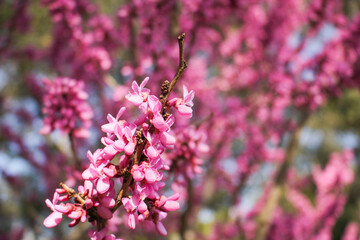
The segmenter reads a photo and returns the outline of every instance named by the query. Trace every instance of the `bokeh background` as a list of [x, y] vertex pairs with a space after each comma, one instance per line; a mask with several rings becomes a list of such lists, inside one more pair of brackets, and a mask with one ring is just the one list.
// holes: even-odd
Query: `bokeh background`
[[[176, 213], [171, 213], [166, 224], [169, 234], [166, 239], [358, 239], [360, 200], [360, 164], [359, 160], [360, 108], [360, 20], [358, 0], [136, 0], [132, 1], [110, 0], [0, 0], [0, 239], [87, 239], [88, 222], [71, 229], [67, 227], [68, 221], [64, 220], [58, 227], [46, 229], [42, 222], [51, 212], [44, 203], [62, 180], [74, 185], [81, 182], [81, 172], [89, 164], [85, 154], [102, 146], [100, 126], [105, 123], [107, 112], [115, 115], [120, 107], [127, 106], [125, 98], [133, 79], [140, 83], [146, 76], [150, 76], [149, 88], [159, 95], [161, 82], [171, 80], [178, 66], [177, 36], [182, 32], [186, 34], [185, 57], [189, 66], [174, 92], [181, 96], [183, 84], [196, 92], [194, 114], [191, 120], [179, 120], [174, 130], [175, 134], [189, 134], [182, 141], [206, 145], [206, 151], [192, 149], [193, 158], [177, 166], [180, 170], [169, 173], [166, 192], [180, 191], [182, 208]], [[52, 79], [58, 77], [69, 77], [83, 81], [89, 96], [88, 102], [94, 112], [89, 138], [72, 140], [67, 134], [57, 129], [46, 135], [38, 133], [44, 125], [43, 98], [47, 91], [43, 78]], [[115, 220], [118, 224], [115, 234], [125, 239], [163, 239], [156, 232], [146, 227], [129, 230], [122, 210]], [[203, 137], [194, 140], [194, 130]], [[134, 120], [135, 111], [125, 117]]]

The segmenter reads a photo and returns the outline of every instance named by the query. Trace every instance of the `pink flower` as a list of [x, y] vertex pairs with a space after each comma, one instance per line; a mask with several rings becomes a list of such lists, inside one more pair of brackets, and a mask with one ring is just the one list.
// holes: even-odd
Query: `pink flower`
[[118, 112], [115, 119], [111, 114], [108, 114], [107, 119], [109, 123], [102, 125], [101, 128], [102, 131], [108, 133], [114, 133], [115, 129], [115, 127], [118, 123], [118, 121], [124, 112], [125, 112], [126, 108], [124, 107], [122, 107]]
[[[87, 217], [87, 212], [82, 207], [77, 205], [78, 204], [65, 203], [67, 204], [61, 203], [59, 205], [55, 204], [60, 200], [61, 200], [59, 193], [56, 191], [54, 194], [53, 200], [52, 202], [48, 199], [45, 201], [47, 206], [53, 211], [43, 222], [44, 226], [48, 227], [49, 228], [57, 226], [61, 221], [64, 214], [66, 215], [73, 220], [69, 225], [71, 227], [76, 225], [79, 221], [84, 222], [86, 221]], [[68, 200], [69, 199], [65, 198], [64, 201]]]
[[143, 169], [143, 165], [142, 164], [140, 168], [139, 165], [133, 165], [131, 172], [132, 175], [135, 181], [142, 181], [144, 178], [145, 177]]
[[[61, 129], [61, 131], [68, 133], [72, 133], [75, 137], [84, 138], [88, 137], [90, 133], [89, 133], [88, 129], [91, 125], [91, 120], [93, 117], [93, 112], [89, 104], [86, 102], [88, 95], [84, 89], [85, 87], [84, 82], [69, 78], [59, 77], [51, 81], [45, 78], [43, 81], [46, 86], [46, 93], [43, 98], [43, 105], [42, 111], [45, 116], [44, 119], [44, 125], [40, 132], [42, 134], [48, 134], [55, 129]], [[80, 121], [80, 125], [76, 122]]]
[[108, 235], [106, 235], [108, 231], [108, 228], [105, 227], [99, 231], [93, 230], [95, 229], [91, 229], [88, 231], [88, 235], [91, 240], [122, 240], [122, 239], [114, 237], [116, 236], [112, 234]]
[[162, 235], [165, 236], [167, 235], [167, 231], [165, 227], [161, 221], [162, 220], [166, 218], [167, 217], [167, 213], [165, 212], [161, 212], [161, 211], [157, 213], [158, 215], [158, 217], [154, 223], [155, 223], [156, 230]]
[[180, 207], [179, 203], [176, 201], [179, 199], [180, 195], [181, 194], [177, 193], [167, 198], [165, 196], [161, 196], [159, 200], [155, 201], [155, 207], [162, 211], [167, 212], [178, 210]]
[[[129, 124], [125, 121], [120, 124], [116, 122], [115, 124], [111, 123], [106, 124], [106, 128], [108, 132], [108, 137], [104, 137], [101, 139], [102, 143], [107, 146], [103, 149], [104, 155], [104, 159], [110, 160], [116, 155], [120, 152], [124, 151], [128, 155], [132, 155], [135, 149], [136, 143], [136, 139], [135, 135], [136, 131], [136, 125], [132, 124]], [[116, 135], [117, 139], [113, 139]], [[111, 134], [114, 132], [115, 136]]]
[[156, 230], [162, 235], [165, 236], [167, 235], [167, 231], [164, 225], [159, 221], [157, 221], [155, 225], [156, 226]]
[[160, 181], [162, 177], [162, 176], [155, 168], [151, 167], [148, 163], [144, 162], [142, 162], [140, 166], [136, 165], [134, 165], [131, 171], [131, 172], [133, 176], [134, 180], [138, 182], [143, 180], [144, 178], [147, 182], [147, 183], [151, 184], [157, 181]]
[[122, 198], [122, 202], [126, 211], [128, 212], [128, 225], [131, 229], [135, 229], [136, 225], [135, 214], [137, 212], [135, 212], [140, 202], [139, 196], [135, 195], [130, 198]]
[[[173, 147], [173, 146], [176, 142], [176, 140], [174, 136], [173, 136], [169, 133], [165, 131], [163, 132], [161, 132], [159, 138], [161, 143], [165, 148], [169, 148]], [[170, 122], [169, 124], [171, 124]]]
[[52, 202], [48, 199], [46, 199], [45, 203], [53, 212], [45, 219], [43, 223], [45, 227], [50, 228], [57, 226], [61, 221], [62, 219], [63, 213], [60, 212], [55, 209], [55, 204], [58, 202], [59, 198], [59, 193], [55, 192], [53, 198]]
[[350, 222], [347, 226], [344, 234], [342, 238], [342, 240], [354, 240], [358, 239], [357, 236], [358, 236], [359, 228], [358, 224], [355, 222]]
[[134, 135], [135, 135], [136, 129], [135, 127], [131, 128], [129, 127], [125, 127], [124, 131], [124, 135], [126, 139], [128, 142], [124, 148], [125, 153], [128, 155], [134, 154], [133, 153], [135, 149], [136, 143], [136, 139]]
[[134, 82], [133, 80], [132, 87], [133, 92], [126, 95], [126, 99], [130, 102], [137, 106], [140, 106], [143, 102], [147, 101], [147, 98], [150, 92], [150, 90], [146, 88], [144, 88], [146, 84], [149, 80], [149, 77], [146, 77], [140, 85], [140, 87], [135, 80]]
[[329, 163], [327, 164], [325, 169], [321, 170], [319, 166], [315, 166], [313, 171], [313, 175], [314, 179], [319, 191], [324, 192], [333, 191], [333, 190], [347, 185], [354, 181], [354, 173], [350, 166], [350, 161], [353, 157], [353, 154], [351, 150], [345, 150], [341, 153], [335, 153], [331, 154]]
[[143, 134], [145, 135], [145, 136], [148, 141], [149, 144], [144, 151], [145, 155], [151, 160], [149, 161], [157, 159], [159, 156], [160, 155], [158, 150], [155, 146], [158, 141], [156, 137], [152, 137], [150, 133], [148, 132], [147, 132]]
[[158, 98], [152, 95], [151, 94], [148, 98], [148, 114], [152, 124], [161, 132], [168, 131], [171, 126], [174, 122], [172, 115], [170, 115], [165, 121], [161, 113], [162, 105]]
[[147, 102], [148, 104], [148, 108], [147, 112], [152, 124], [160, 131], [163, 132], [163, 131], [167, 131], [173, 123], [173, 119], [170, 117], [166, 120], [165, 121], [161, 113], [162, 105], [158, 98], [156, 96], [152, 95], [150, 95]]
[[192, 111], [193, 103], [192, 101], [195, 95], [194, 91], [192, 90], [189, 92], [186, 86], [184, 84], [183, 89], [183, 98], [174, 98], [170, 100], [169, 99], [168, 105], [172, 106], [173, 105], [174, 105], [181, 115], [187, 118], [191, 118], [192, 116]]
[[107, 51], [102, 47], [93, 47], [86, 49], [83, 56], [85, 60], [86, 60], [84, 68], [90, 71], [88, 72], [94, 72], [97, 70], [94, 66], [94, 61], [99, 66], [101, 70], [106, 71], [110, 69], [112, 65], [112, 62], [109, 55], [108, 51]]
[[110, 188], [110, 185], [112, 180], [107, 176], [102, 176], [98, 179], [97, 183], [96, 188], [99, 193], [102, 194], [106, 193]]

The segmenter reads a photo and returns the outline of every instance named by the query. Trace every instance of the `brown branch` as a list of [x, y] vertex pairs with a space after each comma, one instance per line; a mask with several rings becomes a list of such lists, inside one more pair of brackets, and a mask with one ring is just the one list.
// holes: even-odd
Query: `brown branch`
[[81, 171], [81, 168], [82, 166], [80, 158], [78, 157], [75, 145], [75, 140], [74, 135], [72, 130], [68, 135], [69, 137], [70, 144], [73, 157], [74, 161], [74, 165], [77, 170]]
[[299, 146], [300, 134], [309, 116], [308, 115], [302, 117], [293, 135], [287, 148], [286, 158], [280, 167], [275, 176], [274, 181], [274, 185], [270, 192], [266, 203], [264, 207], [259, 214], [257, 218], [258, 220], [258, 227], [256, 233], [255, 240], [262, 240], [266, 238], [271, 222], [274, 210], [278, 205], [281, 195], [285, 186], [286, 173], [293, 162], [295, 158], [298, 151]]
[[181, 216], [180, 225], [180, 236], [182, 240], [185, 240], [185, 235], [187, 228], [189, 224], [189, 218], [191, 211], [192, 213], [194, 196], [192, 181], [187, 177], [186, 176], [187, 190], [187, 207], [186, 209]]
[[74, 198], [76, 202], [80, 203], [81, 205], [85, 205], [85, 199], [81, 196], [79, 195], [81, 194], [77, 194], [75, 190], [69, 187], [65, 184], [61, 182], [59, 185], [64, 189], [67, 191], [68, 195]]
[[[122, 204], [122, 198], [127, 196], [128, 190], [129, 187], [133, 179], [132, 175], [128, 172], [130, 171], [126, 171], [125, 174], [122, 187], [118, 194], [116, 198], [115, 205], [112, 209], [112, 212], [115, 212]], [[129, 169], [131, 170], [132, 166], [134, 165], [138, 165], [140, 162], [141, 157], [143, 153], [143, 150], [145, 146], [145, 140], [142, 135], [139, 142], [139, 140], [138, 139], [138, 143], [135, 149], [134, 158], [133, 164], [131, 164]]]
[[161, 101], [163, 106], [162, 110], [164, 110], [167, 101], [177, 82], [180, 78], [185, 70], [187, 66], [187, 64], [184, 58], [184, 47], [185, 33], [182, 33], [182, 34], [178, 36], [179, 52], [179, 66], [177, 71], [170, 84], [168, 92], [164, 95]]
[[145, 146], [145, 141], [143, 138], [142, 141], [135, 150], [134, 159], [134, 165], [138, 165], [140, 162], [141, 157], [143, 153], [143, 150]]
[[[75, 202], [80, 203], [83, 208], [85, 209], [84, 207], [86, 202], [85, 201], [84, 196], [83, 198], [82, 194], [78, 194], [75, 190], [69, 187], [65, 184], [61, 182], [60, 185], [63, 189], [65, 189], [68, 195], [75, 199]], [[97, 212], [96, 208], [95, 207], [91, 207], [93, 208], [88, 209], [88, 212], [89, 216], [96, 220], [97, 225], [97, 229], [98, 231], [105, 227], [106, 220], [101, 217], [100, 216]]]
[[[210, 200], [214, 195], [217, 190], [214, 186], [215, 186], [215, 182], [218, 176], [216, 176], [214, 170], [210, 168], [209, 168], [204, 177], [202, 190], [202, 200], [198, 203], [193, 201], [191, 207], [192, 216], [197, 216], [199, 211], [200, 211], [201, 207], [209, 203]], [[215, 147], [214, 145], [214, 151], [213, 149], [211, 157], [207, 162], [208, 166], [212, 164], [218, 159], [221, 154], [221, 149], [226, 145], [226, 141], [220, 141]], [[223, 137], [226, 136], [226, 131], [223, 131], [221, 139], [227, 139]], [[226, 125], [224, 129], [231, 129], [231, 128], [227, 126]], [[192, 229], [192, 226], [187, 225], [188, 229]], [[212, 122], [210, 122], [209, 126], [212, 126]], [[209, 118], [211, 119], [209, 120], [215, 120], [213, 119]]]
[[122, 187], [117, 196], [115, 203], [115, 206], [110, 210], [114, 213], [122, 204], [122, 198], [127, 196], [128, 190], [131, 183], [133, 179], [133, 178], [131, 174], [132, 173], [126, 172], [124, 178]]
[[242, 190], [250, 176], [251, 171], [247, 172], [249, 173], [243, 174], [241, 175], [239, 183], [236, 185], [233, 191], [232, 196], [230, 201], [231, 203], [231, 205], [235, 205], [238, 198], [238, 193]]

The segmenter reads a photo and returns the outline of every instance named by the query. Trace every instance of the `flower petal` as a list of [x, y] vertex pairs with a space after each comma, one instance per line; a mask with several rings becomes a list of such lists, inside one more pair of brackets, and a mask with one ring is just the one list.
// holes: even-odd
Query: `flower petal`
[[177, 142], [176, 141], [175, 137], [170, 134], [167, 132], [162, 132], [161, 136], [160, 134], [160, 139], [161, 143], [165, 146], [173, 145]]
[[51, 213], [44, 221], [43, 223], [45, 227], [50, 228], [57, 226], [61, 221], [62, 219], [63, 214], [59, 212], [58, 212], [54, 211], [56, 212]]
[[103, 177], [99, 178], [99, 179], [97, 183], [97, 187], [96, 185], [97, 191], [101, 194], [103, 194], [109, 190], [110, 186], [110, 179], [107, 177]]
[[119, 152], [113, 148], [115, 147], [111, 146], [113, 145], [109, 145], [104, 148], [104, 152], [107, 156], [108, 157], [112, 158], [114, 156]]
[[192, 108], [185, 105], [179, 105], [178, 108], [178, 110], [180, 114], [181, 115], [187, 118], [191, 118], [192, 116]]
[[72, 219], [79, 219], [81, 217], [82, 213], [81, 211], [72, 211], [71, 213], [67, 214], [68, 217]]
[[170, 211], [174, 211], [179, 209], [180, 207], [179, 203], [175, 201], [167, 200], [169, 201], [166, 201], [162, 208], [169, 212]]
[[134, 94], [129, 93], [129, 94], [124, 97], [128, 100], [128, 101], [136, 106], [138, 106], [142, 104], [143, 103], [143, 99], [142, 96]]
[[55, 209], [53, 203], [48, 199], [46, 199], [45, 202], [48, 207], [53, 211], [55, 211]]
[[128, 225], [131, 229], [135, 229], [136, 225], [135, 218], [134, 214], [130, 213], [128, 216]]
[[149, 80], [149, 77], [146, 77], [142, 82], [140, 86], [141, 91], [145, 86]]
[[139, 86], [136, 81], [133, 81], [132, 84], [132, 89], [135, 93], [139, 93], [139, 89], [140, 91]]
[[120, 139], [121, 140], [117, 140], [115, 141], [113, 146], [117, 151], [122, 152], [124, 150], [125, 144], [124, 140]]
[[147, 155], [150, 159], [154, 159], [158, 158], [159, 154], [159, 153], [155, 147], [153, 146], [149, 146], [146, 150]]
[[129, 155], [133, 154], [133, 153], [135, 149], [135, 144], [133, 142], [129, 142], [125, 147], [124, 150], [127, 155]]
[[155, 171], [151, 168], [147, 168], [145, 171], [145, 179], [146, 179], [148, 183], [153, 183], [155, 182], [157, 177], [156, 178], [156, 174]]
[[56, 211], [60, 212], [61, 213], [67, 213], [71, 211], [72, 209], [72, 207], [68, 205], [63, 205], [64, 204], [60, 205], [56, 205], [54, 206]]
[[167, 231], [164, 226], [159, 220], [156, 224], [156, 229], [161, 235], [165, 236], [167, 235]]
[[102, 205], [99, 205], [97, 208], [97, 210], [100, 216], [105, 219], [109, 219], [112, 218], [112, 213], [110, 209]]
[[117, 114], [116, 119], [117, 120], [120, 118], [126, 109], [127, 108], [124, 107], [120, 108], [120, 109]]
[[111, 208], [115, 206], [115, 200], [111, 197], [105, 197], [101, 200], [101, 204], [106, 207], [109, 208]]
[[146, 203], [143, 201], [142, 200], [138, 206], [138, 209], [139, 213], [143, 213], [147, 210], [148, 210]]
[[114, 169], [105, 167], [102, 169], [104, 174], [109, 177], [113, 177], [115, 174], [116, 173]]
[[138, 182], [143, 180], [144, 178], [144, 173], [142, 171], [136, 170], [132, 172], [132, 174], [135, 181]]
[[154, 117], [152, 122], [155, 127], [162, 132], [168, 130], [169, 126], [164, 120], [162, 116], [160, 115], [162, 114], [156, 114]]
[[99, 175], [97, 171], [91, 167], [87, 168], [89, 169], [84, 170], [84, 172], [82, 174], [82, 178], [86, 180], [91, 180], [96, 179]]
[[113, 133], [115, 128], [115, 125], [118, 123], [114, 122], [110, 122], [112, 123], [108, 123], [101, 126], [101, 130], [106, 133]]

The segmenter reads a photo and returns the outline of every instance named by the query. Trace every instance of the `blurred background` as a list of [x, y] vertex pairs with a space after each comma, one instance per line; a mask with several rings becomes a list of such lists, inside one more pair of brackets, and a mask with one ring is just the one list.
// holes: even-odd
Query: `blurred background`
[[[52, 212], [45, 204], [45, 199], [51, 198], [60, 181], [64, 181], [73, 186], [81, 182], [81, 173], [88, 164], [86, 153], [102, 147], [100, 126], [105, 123], [107, 113], [115, 115], [122, 105], [129, 107], [124, 98], [130, 89], [131, 81], [141, 82], [146, 76], [150, 76], [149, 88], [158, 96], [163, 80], [172, 80], [179, 62], [177, 36], [182, 32], [186, 33], [185, 52], [188, 68], [174, 91], [181, 97], [183, 84], [195, 91], [194, 116], [188, 121], [176, 116], [177, 122], [174, 132], [192, 155], [167, 175], [166, 193], [181, 192], [181, 209], [176, 213], [171, 213], [165, 223], [169, 233], [167, 237], [161, 237], [149, 227], [141, 226], [135, 230], [128, 229], [123, 209], [114, 221], [118, 226], [113, 233], [125, 239], [358, 239], [360, 200], [360, 162], [359, 157], [360, 111], [360, 40], [360, 0], [179, 0], [136, 0], [132, 1], [110, 0], [0, 0], [0, 239], [87, 239], [88, 222], [69, 229], [65, 220], [57, 227], [48, 229], [43, 226], [43, 220]], [[44, 98], [49, 92], [43, 78], [52, 80], [57, 77], [69, 77], [84, 82], [84, 89], [89, 95], [87, 101], [94, 113], [88, 138], [76, 138], [58, 129], [52, 129], [51, 134], [39, 134], [44, 125]], [[185, 157], [166, 153], [174, 162]], [[131, 110], [124, 118], [133, 119], [137, 112]], [[195, 149], [187, 145], [190, 141], [196, 145]]]

